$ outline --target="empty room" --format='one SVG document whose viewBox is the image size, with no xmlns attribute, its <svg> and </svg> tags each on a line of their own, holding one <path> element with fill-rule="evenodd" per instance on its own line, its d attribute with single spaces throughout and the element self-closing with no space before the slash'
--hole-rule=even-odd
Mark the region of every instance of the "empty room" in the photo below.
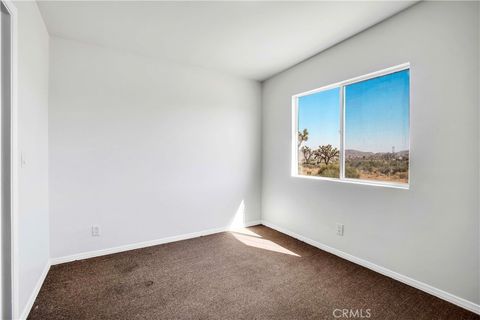
<svg viewBox="0 0 480 320">
<path fill-rule="evenodd" d="M 480 1 L 24 1 L 0 0 L 1 144 L 1 262 L 0 319 L 44 320 L 135 319 L 273 319 L 480 320 Z"/>
</svg>

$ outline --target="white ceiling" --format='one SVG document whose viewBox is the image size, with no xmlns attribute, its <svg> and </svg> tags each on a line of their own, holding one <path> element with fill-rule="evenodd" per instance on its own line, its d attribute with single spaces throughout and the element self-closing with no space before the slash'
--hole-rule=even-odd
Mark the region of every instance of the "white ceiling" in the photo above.
<svg viewBox="0 0 480 320">
<path fill-rule="evenodd" d="M 240 76 L 258 80 L 263 80 L 353 35 L 389 17 L 411 5 L 417 1 L 293 2 L 205 2 L 195 1 L 185 2 L 93 1 L 40 1 L 39 6 L 50 34 L 62 37 L 120 49 L 152 57 L 160 57 L 186 64 L 214 69 Z"/>
</svg>

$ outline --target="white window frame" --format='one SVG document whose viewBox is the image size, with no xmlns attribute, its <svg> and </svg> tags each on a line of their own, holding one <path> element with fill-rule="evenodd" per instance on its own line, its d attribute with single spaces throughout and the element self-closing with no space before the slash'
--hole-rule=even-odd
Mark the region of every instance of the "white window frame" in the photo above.
<svg viewBox="0 0 480 320">
<path fill-rule="evenodd" d="M 409 189 L 411 184 L 410 169 L 411 160 L 410 139 L 410 118 L 409 121 L 409 139 L 408 143 L 409 157 L 408 183 L 403 183 L 345 178 L 345 152 L 344 148 L 345 140 L 344 134 L 345 122 L 345 102 L 344 100 L 345 86 L 359 82 L 409 69 L 411 71 L 410 63 L 404 63 L 399 65 L 346 80 L 294 95 L 292 97 L 292 158 L 291 173 L 292 177 L 319 180 L 358 184 L 374 186 L 387 187 L 402 189 Z M 340 88 L 340 101 L 339 105 L 340 111 L 339 127 L 340 139 L 339 158 L 340 166 L 340 174 L 339 178 L 335 178 L 316 176 L 299 175 L 298 170 L 298 102 L 299 98 L 305 96 L 332 89 Z M 411 114 L 411 102 L 409 96 L 409 118 Z M 411 80 L 411 72 L 410 73 Z"/>
</svg>

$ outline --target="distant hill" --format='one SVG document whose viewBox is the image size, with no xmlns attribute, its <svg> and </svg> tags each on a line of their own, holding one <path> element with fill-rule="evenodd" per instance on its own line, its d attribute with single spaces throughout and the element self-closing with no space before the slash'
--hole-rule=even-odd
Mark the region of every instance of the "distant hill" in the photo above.
<svg viewBox="0 0 480 320">
<path fill-rule="evenodd" d="M 356 150 L 351 149 L 347 149 L 346 151 L 345 149 L 345 157 L 348 158 L 361 158 L 371 156 L 375 154 L 376 153 L 371 152 L 367 152 Z"/>
<path fill-rule="evenodd" d="M 389 152 L 380 152 L 376 153 L 372 152 L 368 152 L 357 150 L 352 149 L 349 149 L 345 150 L 345 155 L 346 159 L 364 158 L 368 158 L 383 157 L 381 156 L 392 154 Z M 410 151 L 406 150 L 401 150 L 403 151 L 396 152 L 395 155 L 397 157 L 408 157 Z"/>
</svg>

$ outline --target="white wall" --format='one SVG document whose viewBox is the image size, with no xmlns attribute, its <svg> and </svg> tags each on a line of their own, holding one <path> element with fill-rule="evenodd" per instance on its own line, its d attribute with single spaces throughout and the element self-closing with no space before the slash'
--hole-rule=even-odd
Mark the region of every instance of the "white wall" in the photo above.
<svg viewBox="0 0 480 320">
<path fill-rule="evenodd" d="M 228 226 L 243 200 L 245 205 L 245 221 L 260 220 L 260 162 L 261 88 L 259 83 L 235 78 L 198 68 L 188 67 L 73 41 L 51 37 L 51 64 L 49 122 L 50 156 L 51 254 L 52 258 Z M 101 237 L 91 237 L 91 225 L 101 225 Z"/>
<path fill-rule="evenodd" d="M 479 303 L 479 158 L 478 125 L 479 52 L 478 3 L 423 2 L 268 80 L 263 85 L 263 168 L 262 215 L 264 220 L 314 240 L 428 284 L 475 303 Z M 404 190 L 294 178 L 290 177 L 291 127 L 291 95 L 399 64 L 411 62 L 411 190 Z M 345 223 L 345 234 L 342 238 L 335 235 L 336 222 Z"/>
<path fill-rule="evenodd" d="M 18 12 L 18 141 L 19 149 L 25 154 L 26 166 L 19 169 L 18 186 L 19 197 L 17 234 L 18 248 L 18 312 L 23 312 L 49 260 L 49 214 L 48 191 L 48 87 L 49 61 L 49 36 L 37 6 L 36 2 L 15 2 Z"/>
</svg>

